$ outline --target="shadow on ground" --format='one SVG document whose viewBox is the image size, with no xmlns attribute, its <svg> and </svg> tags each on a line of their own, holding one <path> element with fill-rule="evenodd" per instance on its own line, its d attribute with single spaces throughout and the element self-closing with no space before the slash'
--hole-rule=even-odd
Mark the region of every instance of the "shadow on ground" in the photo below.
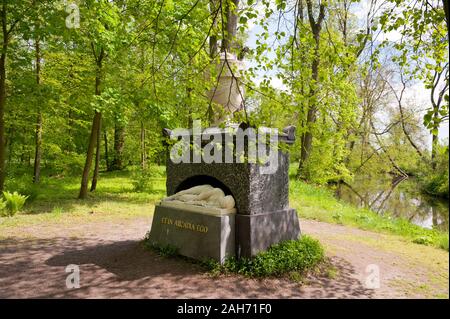
<svg viewBox="0 0 450 319">
<path fill-rule="evenodd" d="M 333 258 L 332 262 L 340 274 L 337 278 L 315 277 L 308 278 L 308 284 L 303 286 L 286 278 L 277 278 L 260 280 L 231 276 L 211 277 L 198 265 L 176 258 L 165 258 L 145 249 L 139 240 L 106 241 L 95 238 L 75 238 L 58 237 L 50 239 L 25 239 L 11 238 L 0 240 L 0 297 L 7 298 L 40 297 L 48 298 L 262 298 L 372 298 L 372 290 L 365 290 L 355 275 L 355 271 L 350 264 L 342 259 Z M 72 264 L 78 265 L 80 270 L 80 289 L 70 289 L 66 288 L 66 266 Z"/>
<path fill-rule="evenodd" d="M 190 275 L 199 273 L 201 269 L 198 265 L 192 264 L 173 258 L 164 258 L 151 251 L 146 250 L 140 241 L 133 241 L 129 240 L 114 243 L 89 247 L 79 250 L 71 250 L 47 259 L 46 264 L 50 266 L 65 266 L 69 264 L 85 265 L 86 264 L 94 264 L 115 275 L 118 280 L 132 281 L 144 278 L 170 274 L 171 276 Z"/>
</svg>

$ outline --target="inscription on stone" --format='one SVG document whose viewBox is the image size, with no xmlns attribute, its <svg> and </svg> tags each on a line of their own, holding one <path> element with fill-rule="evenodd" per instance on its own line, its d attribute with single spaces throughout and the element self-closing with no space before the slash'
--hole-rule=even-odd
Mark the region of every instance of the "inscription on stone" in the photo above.
<svg viewBox="0 0 450 319">
<path fill-rule="evenodd" d="M 207 233 L 208 231 L 208 227 L 204 225 L 194 223 L 178 219 L 174 220 L 170 218 L 165 217 L 161 217 L 161 224 L 170 225 L 172 225 L 179 228 L 186 229 L 197 232 L 203 233 Z"/>
<path fill-rule="evenodd" d="M 226 257 L 235 257 L 235 213 L 217 215 L 191 211 L 169 206 L 155 205 L 155 211 L 149 239 L 151 243 L 161 245 L 171 245 L 177 247 L 179 254 L 185 256 L 201 260 L 205 258 L 212 258 L 222 263 Z"/>
</svg>

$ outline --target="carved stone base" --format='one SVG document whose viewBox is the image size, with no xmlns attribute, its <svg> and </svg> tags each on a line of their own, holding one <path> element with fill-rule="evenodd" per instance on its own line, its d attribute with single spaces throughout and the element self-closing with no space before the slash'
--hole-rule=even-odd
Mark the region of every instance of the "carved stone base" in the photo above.
<svg viewBox="0 0 450 319">
<path fill-rule="evenodd" d="M 237 241 L 236 253 L 237 257 L 250 257 L 255 256 L 258 252 L 266 250 L 270 246 L 284 240 L 296 240 L 300 235 L 300 229 L 299 220 L 295 209 L 286 209 L 269 213 L 248 215 L 236 214 L 236 243 Z"/>
<path fill-rule="evenodd" d="M 149 239 L 152 243 L 163 246 L 170 245 L 178 248 L 178 254 L 200 260 L 207 258 L 212 258 L 219 262 L 223 262 L 228 257 L 235 257 L 235 214 L 229 214 L 215 215 L 192 211 L 171 207 L 157 205 L 154 212 L 151 230 Z"/>
</svg>

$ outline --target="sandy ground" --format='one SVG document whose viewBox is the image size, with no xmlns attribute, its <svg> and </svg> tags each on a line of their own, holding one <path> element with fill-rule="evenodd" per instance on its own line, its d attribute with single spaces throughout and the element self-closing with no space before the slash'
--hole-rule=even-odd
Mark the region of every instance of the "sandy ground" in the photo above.
<svg viewBox="0 0 450 319">
<path fill-rule="evenodd" d="M 437 249 L 408 243 L 399 238 L 360 230 L 348 227 L 301 219 L 302 232 L 318 239 L 323 243 L 336 270 L 334 276 L 309 277 L 303 284 L 286 278 L 257 280 L 234 276 L 213 277 L 207 274 L 197 265 L 188 263 L 182 260 L 164 258 L 142 248 L 140 242 L 151 225 L 151 217 L 138 218 L 70 225 L 38 225 L 22 229 L 18 235 L 7 234 L 0 242 L 0 298 L 7 298 L 379 298 L 448 297 L 448 253 Z M 70 264 L 78 265 L 80 270 L 80 288 L 68 289 L 66 285 L 66 267 Z M 379 288 L 367 289 L 366 282 L 377 284 L 376 274 L 379 274 Z"/>
</svg>

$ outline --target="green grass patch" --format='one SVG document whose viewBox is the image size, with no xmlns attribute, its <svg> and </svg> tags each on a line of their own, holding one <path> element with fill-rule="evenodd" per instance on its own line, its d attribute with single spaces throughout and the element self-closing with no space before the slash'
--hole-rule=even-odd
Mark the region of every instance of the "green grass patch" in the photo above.
<svg viewBox="0 0 450 319">
<path fill-rule="evenodd" d="M 84 200 L 77 199 L 81 179 L 77 176 L 42 176 L 40 184 L 32 187 L 32 175 L 24 175 L 7 180 L 6 189 L 11 192 L 16 191 L 25 195 L 32 195 L 18 213 L 12 217 L 0 217 L 0 233 L 16 233 L 22 231 L 23 227 L 34 225 L 40 225 L 72 223 L 80 221 L 85 222 L 101 220 L 113 220 L 117 218 L 132 218 L 140 216 L 148 216 L 152 214 L 154 203 L 164 197 L 166 192 L 165 181 L 165 167 L 153 167 L 154 172 L 147 182 L 151 190 L 139 192 L 134 191 L 133 177 L 135 169 L 113 172 L 100 172 L 99 181 L 96 191 L 88 193 L 88 198 Z"/>
<path fill-rule="evenodd" d="M 231 258 L 225 261 L 223 265 L 215 265 L 223 273 L 231 273 L 240 274 L 249 277 L 267 277 L 280 276 L 293 273 L 303 274 L 317 267 L 319 263 L 324 260 L 324 250 L 321 244 L 317 240 L 305 235 L 297 240 L 284 241 L 278 244 L 272 246 L 266 251 L 262 252 L 251 258 L 243 258 L 239 259 Z"/>
<path fill-rule="evenodd" d="M 270 247 L 267 251 L 261 252 L 252 258 L 240 258 L 242 259 L 230 258 L 226 259 L 223 264 L 211 259 L 206 259 L 201 261 L 197 261 L 187 258 L 178 255 L 178 248 L 171 245 L 156 245 L 148 240 L 147 235 L 144 241 L 144 247 L 157 252 L 160 256 L 181 258 L 201 265 L 213 275 L 226 274 L 237 274 L 252 278 L 274 277 L 278 277 L 286 275 L 290 278 L 296 281 L 300 281 L 307 272 L 316 268 L 319 264 L 325 260 L 325 256 L 323 247 L 317 240 L 303 234 L 300 239 L 294 240 L 284 241 Z"/>
</svg>

